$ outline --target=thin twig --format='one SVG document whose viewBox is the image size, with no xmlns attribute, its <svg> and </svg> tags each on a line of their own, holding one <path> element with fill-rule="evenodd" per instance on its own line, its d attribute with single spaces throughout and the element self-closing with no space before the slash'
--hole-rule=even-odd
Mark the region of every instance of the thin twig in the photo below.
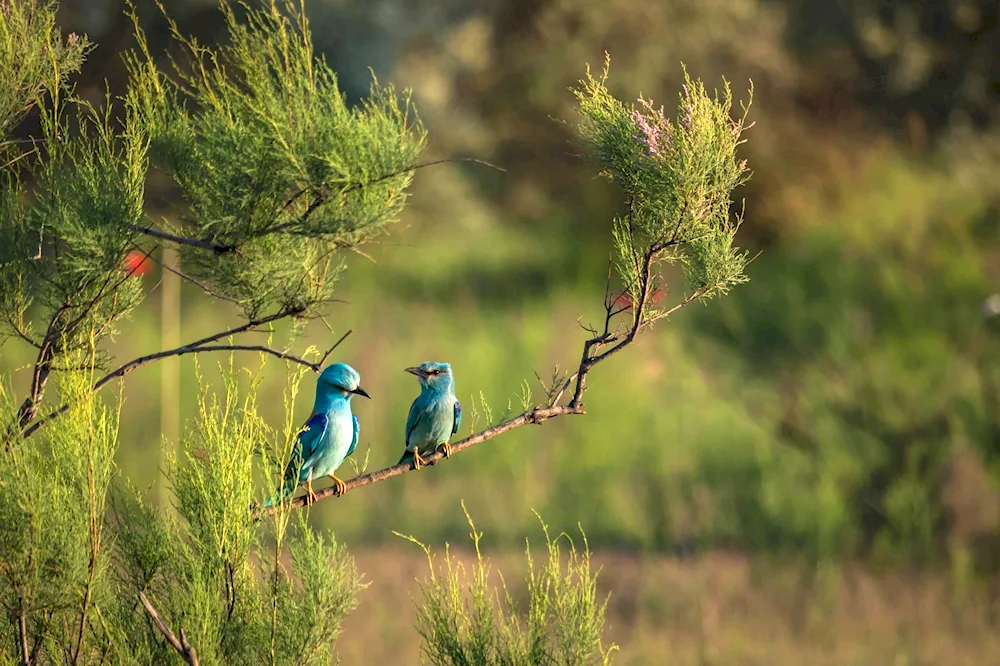
<svg viewBox="0 0 1000 666">
<path fill-rule="evenodd" d="M 164 269 L 190 282 L 201 289 L 206 293 L 216 298 L 230 302 L 237 305 L 242 305 L 238 299 L 218 293 L 201 281 L 170 266 L 150 253 L 145 255 Z M 131 242 L 132 246 L 141 251 L 144 251 L 137 243 Z"/>
<path fill-rule="evenodd" d="M 165 232 L 148 225 L 129 225 L 131 229 L 140 233 L 179 244 L 192 246 L 211 251 L 217 254 L 226 254 L 237 250 L 240 244 L 222 244 L 211 240 L 185 237 Z M 484 165 L 505 173 L 503 168 L 481 159 L 461 157 L 442 159 L 413 165 L 379 177 L 369 181 L 355 183 L 337 192 L 336 196 L 342 196 L 351 192 L 368 187 L 397 176 L 430 166 L 454 162 L 470 162 Z M 274 234 L 304 224 L 315 210 L 331 199 L 322 192 L 318 192 L 303 214 L 293 220 L 265 228 L 250 237 L 257 238 Z M 309 190 L 305 188 L 291 195 L 278 212 L 278 216 L 283 213 L 303 194 Z"/>
<path fill-rule="evenodd" d="M 259 319 L 251 320 L 240 326 L 203 338 L 173 349 L 165 350 L 134 359 L 113 370 L 97 381 L 91 388 L 91 392 L 96 392 L 116 378 L 123 377 L 138 368 L 163 358 L 183 355 L 200 352 L 211 343 L 221 339 L 245 332 L 257 327 L 283 318 L 300 314 L 302 310 L 290 310 L 284 309 L 276 313 Z M 66 413 L 70 408 L 70 404 L 64 404 L 56 410 L 39 419 L 23 430 L 23 437 L 27 438 L 48 422 Z M 224 350 L 232 346 L 214 345 L 209 348 L 213 351 Z M 302 361 L 306 365 L 311 367 L 310 363 Z M 302 360 L 290 357 L 289 360 Z"/>
<path fill-rule="evenodd" d="M 369 181 L 352 185 L 341 192 L 343 194 L 375 184 L 402 174 L 418 170 L 427 167 L 448 163 L 469 162 L 484 165 L 501 172 L 506 173 L 505 169 L 482 159 L 467 157 L 458 157 L 454 158 L 446 158 L 417 164 L 379 177 Z"/>
<path fill-rule="evenodd" d="M 56 610 L 50 608 L 46 614 L 46 618 L 34 642 L 29 659 L 26 663 L 31 664 L 37 663 L 37 656 L 43 642 L 44 637 L 48 634 L 48 630 L 51 624 L 52 617 L 55 611 Z"/>
<path fill-rule="evenodd" d="M 293 195 L 292 194 L 279 211 L 279 214 L 283 213 L 286 210 L 293 204 L 297 201 L 299 197 L 306 193 L 308 190 L 307 188 L 303 188 L 296 191 Z"/>
<path fill-rule="evenodd" d="M 29 336 L 25 330 L 21 328 L 17 322 L 12 319 L 14 318 L 6 319 L 5 317 L 5 323 L 7 323 L 16 336 L 37 350 L 41 350 L 41 344 L 37 342 Z"/>
<path fill-rule="evenodd" d="M 349 329 L 326 351 L 315 365 L 314 368 L 317 373 L 320 367 L 324 364 L 333 351 L 341 345 L 348 336 L 352 334 L 353 329 Z"/>
<path fill-rule="evenodd" d="M 4 170 L 13 165 L 17 163 L 17 162 L 38 152 L 38 147 L 34 147 L 30 150 L 22 153 L 11 159 L 0 167 L 0 170 Z"/>
<path fill-rule="evenodd" d="M 283 360 L 287 360 L 304 366 L 315 372 L 319 372 L 328 357 L 343 341 L 353 331 L 349 330 L 329 349 L 323 355 L 317 362 L 311 362 L 298 356 L 263 345 L 205 345 L 193 350 L 198 352 L 217 351 L 255 351 L 271 355 Z"/>
<path fill-rule="evenodd" d="M 145 609 L 153 622 L 170 645 L 190 666 L 199 666 L 199 662 L 194 648 L 189 645 L 183 628 L 180 629 L 180 641 L 174 634 L 148 599 L 143 591 L 139 591 L 139 598 Z"/>
</svg>

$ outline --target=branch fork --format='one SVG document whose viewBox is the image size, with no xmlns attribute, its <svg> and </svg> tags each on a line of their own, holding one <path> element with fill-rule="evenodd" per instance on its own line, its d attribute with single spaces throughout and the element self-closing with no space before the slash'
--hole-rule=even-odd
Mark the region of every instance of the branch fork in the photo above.
<svg viewBox="0 0 1000 666">
<path fill-rule="evenodd" d="M 189 643 L 183 627 L 179 628 L 179 639 L 173 632 L 150 601 L 143 591 L 139 591 L 139 598 L 151 620 L 169 644 L 185 661 L 190 666 L 200 666 L 196 651 Z"/>
</svg>

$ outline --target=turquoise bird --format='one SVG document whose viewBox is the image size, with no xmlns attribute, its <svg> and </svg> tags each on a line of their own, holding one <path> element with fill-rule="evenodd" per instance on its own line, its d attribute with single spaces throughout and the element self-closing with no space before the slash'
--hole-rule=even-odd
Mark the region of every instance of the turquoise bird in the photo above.
<svg viewBox="0 0 1000 666">
<path fill-rule="evenodd" d="M 455 395 L 455 384 L 450 364 L 427 361 L 419 366 L 406 368 L 405 371 L 417 376 L 421 387 L 421 393 L 412 403 L 405 426 L 405 442 L 406 450 L 397 464 L 413 461 L 415 470 L 427 463 L 422 457 L 440 449 L 447 458 L 451 453 L 450 438 L 458 431 L 461 420 L 461 406 Z"/>
<path fill-rule="evenodd" d="M 338 495 L 345 491 L 345 483 L 334 475 L 335 471 L 356 448 L 359 434 L 359 421 L 351 412 L 351 399 L 354 394 L 370 399 L 369 395 L 360 385 L 360 376 L 354 369 L 343 363 L 336 363 L 323 370 L 318 379 L 314 405 L 311 416 L 300 433 L 285 471 L 281 497 L 287 497 L 298 485 L 306 484 L 310 504 L 317 499 L 312 487 L 312 481 L 328 475 L 333 481 Z M 266 508 L 280 501 L 276 496 L 264 502 Z"/>
</svg>

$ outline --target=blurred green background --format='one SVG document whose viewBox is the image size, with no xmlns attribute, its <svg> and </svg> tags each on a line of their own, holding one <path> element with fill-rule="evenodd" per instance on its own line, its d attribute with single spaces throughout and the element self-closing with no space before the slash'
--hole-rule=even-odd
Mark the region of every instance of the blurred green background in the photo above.
<svg viewBox="0 0 1000 666">
<path fill-rule="evenodd" d="M 737 196 L 747 199 L 740 243 L 760 256 L 749 268 L 751 282 L 726 297 L 684 310 L 592 375 L 586 415 L 508 434 L 436 468 L 381 483 L 314 508 L 311 516 L 378 565 L 399 530 L 433 543 L 467 534 L 458 499 L 464 499 L 491 547 L 517 547 L 535 528 L 534 508 L 557 530 L 584 525 L 593 548 L 637 562 L 695 561 L 698 581 L 733 569 L 708 553 L 739 553 L 740 562 L 789 562 L 763 578 L 815 592 L 830 572 L 861 563 L 882 582 L 904 575 L 904 586 L 941 585 L 949 620 L 903 619 L 885 653 L 851 660 L 837 651 L 800 652 L 790 663 L 977 663 L 997 647 L 989 628 L 959 632 L 978 647 L 929 649 L 922 621 L 938 632 L 953 631 L 959 609 L 995 626 L 1000 562 L 1000 318 L 984 318 L 982 302 L 1000 286 L 1000 7 L 995 0 L 513 0 L 505 1 L 309 0 L 314 39 L 355 99 L 367 92 L 370 65 L 381 80 L 411 87 L 431 139 L 427 159 L 471 155 L 503 166 L 506 174 L 468 163 L 418 170 L 409 207 L 390 235 L 366 250 L 375 262 L 352 254 L 330 322 L 336 334 L 355 331 L 335 354 L 358 369 L 374 401 L 355 401 L 372 469 L 395 463 L 401 451 L 403 422 L 418 385 L 402 368 L 430 359 L 451 361 L 465 410 L 482 394 L 496 416 L 518 406 L 524 381 L 541 397 L 533 372 L 548 378 L 553 365 L 574 366 L 585 334 L 577 325 L 600 318 L 611 223 L 621 199 L 570 144 L 574 102 L 567 88 L 611 52 L 610 90 L 624 100 L 641 94 L 672 107 L 684 64 L 712 87 L 728 77 L 739 98 L 752 78 L 756 93 L 745 153 L 755 176 Z M 162 434 L 174 441 L 197 405 L 194 363 L 188 358 L 140 369 L 126 379 L 120 462 L 125 473 L 144 486 L 157 482 Z M 145 278 L 149 296 L 112 347 L 121 361 L 214 332 L 237 321 L 234 312 L 154 268 Z M 124 85 L 120 51 L 132 45 L 131 27 L 119 1 L 61 1 L 63 29 L 87 33 L 99 46 L 84 67 L 78 91 L 95 99 Z M 175 0 L 168 7 L 183 29 L 210 43 L 224 32 L 214 0 Z M 261 404 L 277 425 L 285 368 L 272 360 Z M 155 173 L 148 194 L 150 214 L 176 216 L 175 192 Z M 154 51 L 168 48 L 166 25 L 150 2 L 138 2 Z M 692 651 L 694 663 L 758 663 L 745 652 Z M 4 371 L 29 363 L 28 350 L 5 344 L 0 362 Z M 617 616 L 619 629 L 639 617 L 681 617 L 640 602 L 636 612 Z M 315 321 L 296 345 L 329 346 L 332 333 Z M 304 422 L 313 396 L 309 378 L 297 406 Z M 793 624 L 803 611 L 793 603 L 786 613 Z M 203 370 L 226 359 L 202 355 Z M 23 388 L 30 372 L 22 367 L 14 379 Z M 902 613 L 907 604 L 886 604 L 886 613 Z M 626 566 L 612 559 L 612 581 Z"/>
</svg>

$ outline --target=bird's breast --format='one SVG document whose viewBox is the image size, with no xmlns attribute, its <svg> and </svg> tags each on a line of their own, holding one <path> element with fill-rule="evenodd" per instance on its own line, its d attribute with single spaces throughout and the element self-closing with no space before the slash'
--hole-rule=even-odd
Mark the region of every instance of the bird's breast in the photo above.
<svg viewBox="0 0 1000 666">
<path fill-rule="evenodd" d="M 456 400 L 454 396 L 442 396 L 431 402 L 423 409 L 419 419 L 409 436 L 407 444 L 409 448 L 429 446 L 433 446 L 450 439 L 454 418 L 454 404 Z"/>
<path fill-rule="evenodd" d="M 344 411 L 335 415 L 332 420 L 331 427 L 331 435 L 333 447 L 338 450 L 342 448 L 345 455 L 353 439 L 354 427 L 353 418 L 350 411 Z"/>
</svg>

